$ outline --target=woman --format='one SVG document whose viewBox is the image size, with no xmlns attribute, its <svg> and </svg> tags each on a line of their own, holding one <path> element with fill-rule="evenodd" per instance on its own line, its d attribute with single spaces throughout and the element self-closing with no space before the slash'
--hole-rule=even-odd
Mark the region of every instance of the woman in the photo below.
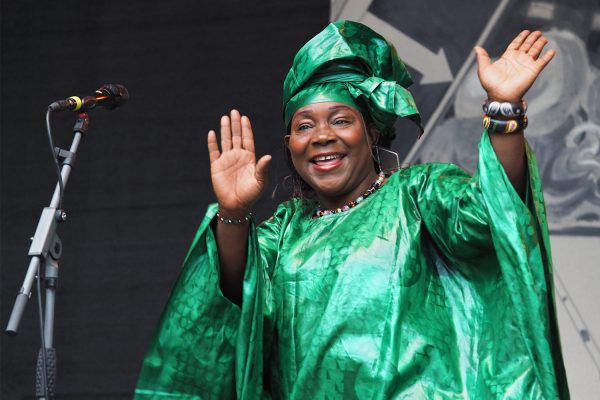
<svg viewBox="0 0 600 400">
<path fill-rule="evenodd" d="M 379 172 L 376 146 L 388 144 L 394 137 L 393 122 L 397 116 L 410 118 L 420 126 L 419 114 L 407 89 L 411 78 L 392 47 L 379 35 L 358 22 L 335 21 L 298 52 L 284 84 L 284 121 L 288 131 L 285 141 L 299 192 L 293 199 L 279 206 L 272 218 L 255 229 L 249 212 L 266 186 L 268 155 L 256 161 L 250 120 L 235 110 L 221 119 L 220 148 L 214 130 L 208 134 L 212 181 L 218 204 L 210 207 L 195 238 L 143 366 L 136 394 L 137 398 L 224 398 L 357 399 L 568 398 L 552 296 L 551 262 L 541 191 L 534 158 L 524 142 L 523 131 L 527 123 L 521 99 L 555 52 L 541 53 L 547 41 L 539 32 L 522 31 L 508 47 L 502 58 L 492 64 L 484 48 L 476 48 L 479 77 L 488 94 L 486 128 L 479 150 L 479 170 L 472 178 L 452 165 L 432 164 L 411 167 L 387 176 Z"/>
</svg>

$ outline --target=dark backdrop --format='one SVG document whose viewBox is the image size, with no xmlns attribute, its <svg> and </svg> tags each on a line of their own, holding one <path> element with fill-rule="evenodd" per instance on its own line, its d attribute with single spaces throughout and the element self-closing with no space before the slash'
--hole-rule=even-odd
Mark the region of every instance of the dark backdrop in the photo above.
<svg viewBox="0 0 600 400">
<path fill-rule="evenodd" d="M 142 357 L 192 237 L 208 203 L 213 202 L 205 140 L 207 129 L 218 127 L 219 117 L 233 106 L 248 114 L 254 123 L 259 154 L 272 153 L 271 188 L 256 210 L 259 220 L 269 214 L 286 193 L 279 189 L 271 199 L 272 188 L 288 173 L 281 155 L 281 84 L 297 48 L 328 23 L 328 0 L 279 1 L 154 1 L 52 2 L 5 0 L 1 4 L 1 43 L 0 242 L 1 322 L 3 331 L 27 266 L 29 244 L 42 208 L 48 204 L 56 180 L 45 135 L 44 112 L 49 102 L 72 95 L 88 95 L 102 83 L 122 83 L 128 87 L 132 99 L 123 109 L 92 111 L 90 134 L 84 138 L 64 199 L 70 220 L 58 230 L 65 249 L 61 260 L 54 345 L 58 350 L 58 392 L 61 399 L 118 399 L 131 397 Z M 35 298 L 31 298 L 17 338 L 0 337 L 2 399 L 31 399 L 34 388 L 34 364 L 39 345 Z M 74 114 L 59 114 L 53 118 L 56 145 L 69 146 Z"/>
</svg>

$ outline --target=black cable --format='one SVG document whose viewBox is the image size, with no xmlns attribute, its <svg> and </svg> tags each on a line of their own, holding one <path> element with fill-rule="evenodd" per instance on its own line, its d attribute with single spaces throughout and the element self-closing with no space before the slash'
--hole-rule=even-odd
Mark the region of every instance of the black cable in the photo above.
<svg viewBox="0 0 600 400">
<path fill-rule="evenodd" d="M 45 337 L 43 317 L 42 297 L 41 288 L 40 266 L 38 264 L 37 279 L 37 295 L 38 311 L 40 327 L 41 344 L 42 366 L 42 382 L 44 393 L 45 399 L 49 400 L 48 386 L 47 375 L 47 358 L 45 341 Z"/>
<path fill-rule="evenodd" d="M 52 154 L 52 158 L 56 168 L 58 176 L 59 191 L 59 195 L 58 210 L 62 210 L 62 205 L 64 188 L 62 179 L 61 170 L 55 150 L 51 131 L 51 127 L 50 120 L 51 111 L 49 108 L 46 113 L 46 125 L 48 140 Z"/>
</svg>

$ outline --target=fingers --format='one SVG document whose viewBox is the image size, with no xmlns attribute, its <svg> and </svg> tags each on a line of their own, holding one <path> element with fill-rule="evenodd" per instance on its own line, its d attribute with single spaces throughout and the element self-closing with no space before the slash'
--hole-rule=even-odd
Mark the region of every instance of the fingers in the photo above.
<svg viewBox="0 0 600 400">
<path fill-rule="evenodd" d="M 554 57 L 556 55 L 556 51 L 552 49 L 551 49 L 547 51 L 546 51 L 543 56 L 538 58 L 536 62 L 540 67 L 540 68 L 544 68 Z"/>
<path fill-rule="evenodd" d="M 478 67 L 479 72 L 480 71 L 490 65 L 491 61 L 489 55 L 486 50 L 479 46 L 474 46 L 474 50 L 476 54 L 476 59 Z"/>
<path fill-rule="evenodd" d="M 220 123 L 221 151 L 226 152 L 235 149 L 244 149 L 254 153 L 255 147 L 252 128 L 250 120 L 247 116 L 241 116 L 238 110 L 232 109 L 229 116 L 225 115 L 221 117 Z M 208 134 L 208 139 L 209 154 L 211 162 L 219 158 L 221 154 L 217 141 L 216 131 L 212 130 Z"/>
<path fill-rule="evenodd" d="M 523 43 L 518 49 L 520 51 L 524 51 L 536 61 L 536 63 L 540 68 L 540 70 L 546 66 L 552 59 L 556 55 L 556 51 L 551 49 L 545 52 L 541 58 L 540 55 L 547 44 L 549 40 L 539 31 L 535 31 L 528 35 L 528 36 Z"/>
<path fill-rule="evenodd" d="M 247 150 L 253 153 L 255 152 L 255 147 L 254 143 L 252 127 L 250 121 L 250 119 L 246 116 L 241 117 L 241 129 L 242 147 Z"/>
<path fill-rule="evenodd" d="M 537 60 L 543 49 L 548 42 L 548 39 L 543 36 L 542 32 L 538 31 L 531 32 L 526 30 L 524 30 L 514 39 L 508 47 L 509 50 L 521 51 L 526 53 L 531 56 L 535 60 Z"/>
<path fill-rule="evenodd" d="M 511 42 L 507 48 L 507 50 L 518 50 L 530 33 L 530 31 L 528 30 L 524 30 Z"/>
<path fill-rule="evenodd" d="M 531 33 L 526 37 L 526 38 L 518 49 L 520 51 L 526 52 L 529 53 L 529 51 L 532 47 L 535 42 L 543 35 L 540 31 L 535 31 Z"/>
<path fill-rule="evenodd" d="M 221 117 L 220 127 L 221 135 L 221 147 L 223 152 L 225 152 L 235 148 L 241 148 L 242 140 L 241 117 L 239 111 L 232 109 L 229 116 L 225 115 Z"/>
<path fill-rule="evenodd" d="M 231 127 L 231 131 L 232 147 L 236 149 L 241 148 L 242 144 L 242 137 L 241 116 L 238 110 L 233 109 L 230 113 Z"/>
<path fill-rule="evenodd" d="M 217 142 L 216 134 L 214 130 L 210 130 L 208 133 L 207 139 L 208 145 L 208 150 L 210 162 L 211 164 L 215 161 L 220 157 L 220 153 L 219 148 Z"/>
<path fill-rule="evenodd" d="M 266 184 L 267 179 L 268 175 L 267 170 L 268 172 L 268 165 L 272 158 L 271 155 L 266 155 L 262 157 L 261 157 L 257 163 L 256 166 L 256 177 L 257 181 L 262 182 L 260 183 Z"/>
<path fill-rule="evenodd" d="M 534 60 L 537 60 L 543 49 L 548 42 L 548 41 L 540 32 L 539 35 L 535 41 L 528 50 L 527 53 L 531 56 L 532 56 Z"/>
<path fill-rule="evenodd" d="M 539 31 L 531 32 L 527 30 L 524 30 L 510 43 L 503 57 L 510 53 L 511 50 L 517 52 L 522 52 L 533 58 L 540 69 L 545 67 L 557 53 L 553 50 L 547 50 L 541 58 L 540 55 L 548 43 L 548 39 Z"/>
<path fill-rule="evenodd" d="M 231 124 L 229 116 L 222 116 L 220 123 L 221 147 L 222 151 L 225 152 L 231 150 L 232 146 L 231 133 Z"/>
</svg>

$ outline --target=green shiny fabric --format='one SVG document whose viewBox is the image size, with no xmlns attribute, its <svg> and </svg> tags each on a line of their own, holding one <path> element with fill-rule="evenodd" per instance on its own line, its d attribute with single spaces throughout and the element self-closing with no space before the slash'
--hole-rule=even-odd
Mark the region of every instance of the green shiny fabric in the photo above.
<svg viewBox="0 0 600 400">
<path fill-rule="evenodd" d="M 409 118 L 423 130 L 419 114 L 412 95 L 407 89 L 413 82 L 405 66 L 398 56 L 395 48 L 381 36 L 363 24 L 350 21 L 334 21 L 321 32 L 304 45 L 295 56 L 293 64 L 284 81 L 283 107 L 284 121 L 286 128 L 296 111 L 305 105 L 311 104 L 310 98 L 317 93 L 325 93 L 322 88 L 330 84 L 342 85 L 345 89 L 359 105 L 358 109 L 366 108 L 370 117 L 383 135 L 393 139 L 395 135 L 393 126 L 397 116 Z M 333 98 L 325 101 L 337 101 Z M 345 100 L 340 102 L 348 104 Z"/>
<path fill-rule="evenodd" d="M 290 123 L 294 113 L 301 108 L 311 104 L 325 102 L 335 102 L 344 104 L 352 107 L 360 111 L 363 115 L 368 112 L 364 104 L 352 96 L 345 83 L 339 82 L 334 83 L 314 84 L 304 89 L 296 96 L 288 102 L 286 110 L 290 112 L 285 121 L 286 127 Z"/>
<path fill-rule="evenodd" d="M 395 172 L 380 190 L 347 212 L 311 219 L 312 210 L 296 198 L 279 206 L 273 217 L 256 228 L 251 227 L 241 309 L 224 298 L 219 289 L 219 266 L 215 239 L 210 225 L 217 209 L 211 205 L 198 231 L 144 362 L 134 398 L 138 399 L 569 399 L 558 334 L 553 297 L 551 258 L 542 192 L 533 154 L 527 149 L 529 171 L 528 200 L 524 203 L 514 191 L 485 134 L 480 145 L 478 171 L 472 178 L 451 164 L 425 164 Z"/>
</svg>

